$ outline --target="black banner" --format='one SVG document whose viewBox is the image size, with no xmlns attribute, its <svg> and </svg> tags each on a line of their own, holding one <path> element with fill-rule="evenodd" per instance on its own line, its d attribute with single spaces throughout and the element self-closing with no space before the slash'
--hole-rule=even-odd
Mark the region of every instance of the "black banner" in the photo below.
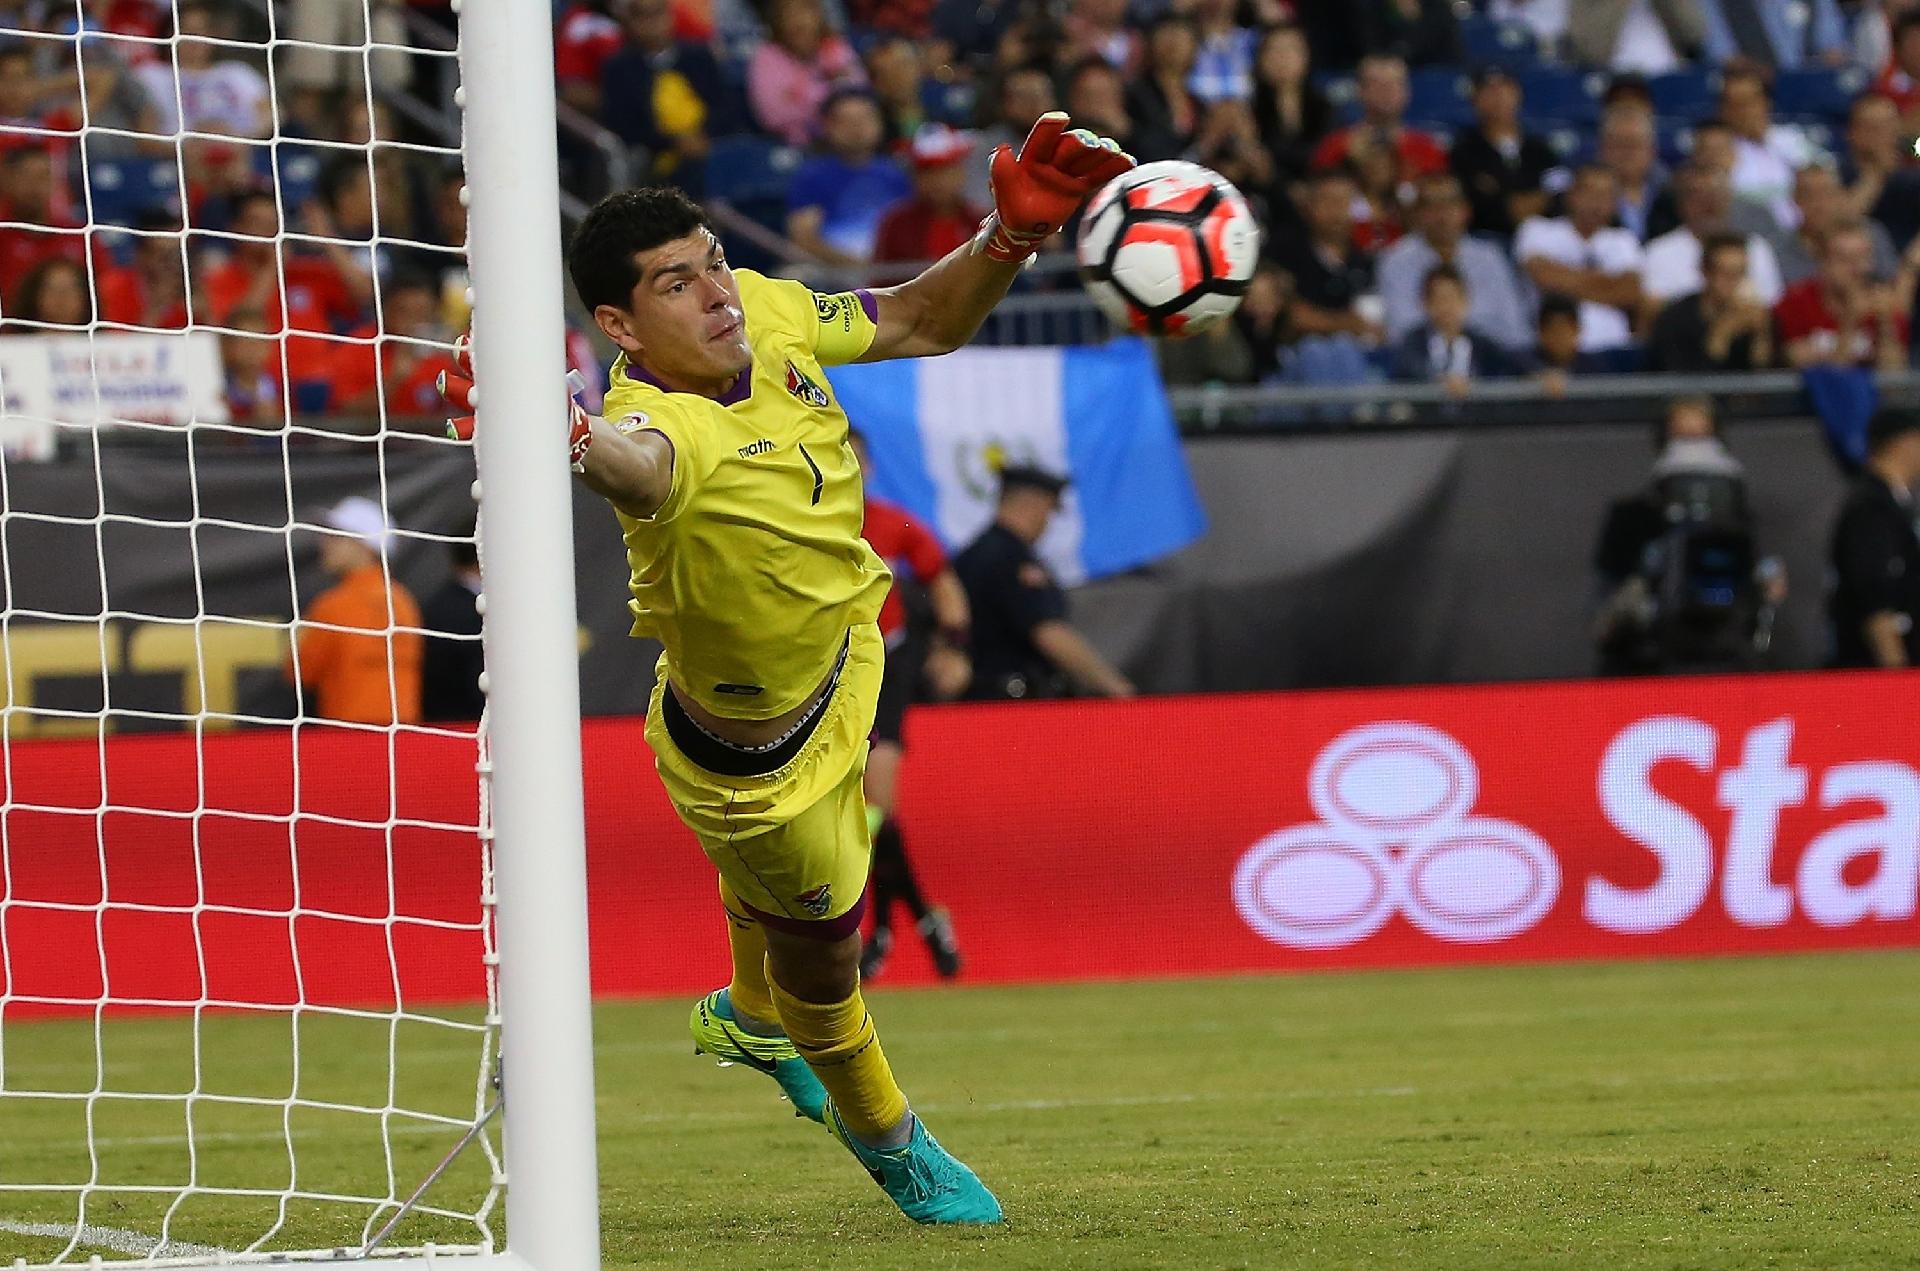
<svg viewBox="0 0 1920 1271">
<path fill-rule="evenodd" d="M 1090 585 L 1074 594 L 1074 619 L 1148 691 L 1169 692 L 1571 677 L 1592 669 L 1593 546 L 1607 503 L 1645 483 L 1652 457 L 1648 427 L 1591 426 L 1301 435 L 1190 441 L 1187 453 L 1213 528 L 1206 540 L 1145 572 Z M 423 599 L 449 576 L 443 535 L 466 533 L 472 517 L 470 455 L 460 447 L 406 437 L 344 453 L 230 449 L 181 437 L 167 444 L 108 441 L 76 458 L 6 465 L 0 545 L 11 703 L 91 712 L 102 708 L 103 657 L 118 727 L 156 726 L 140 713 L 206 707 L 284 716 L 293 706 L 278 669 L 285 635 L 225 618 L 285 623 L 324 586 L 313 532 L 285 532 L 351 493 L 383 498 L 398 532 L 392 554 L 397 577 Z M 1791 590 L 1776 631 L 1775 660 L 1783 667 L 1817 666 L 1827 647 L 1822 614 L 1825 542 L 1843 487 L 1811 422 L 1736 423 L 1730 445 L 1746 465 L 1763 548 L 1786 559 Z M 627 638 L 626 569 L 616 521 L 604 504 L 581 488 L 574 508 L 584 709 L 593 714 L 637 714 L 651 686 L 654 647 Z M 92 726 L 33 717 L 14 727 L 57 732 Z"/>
</svg>

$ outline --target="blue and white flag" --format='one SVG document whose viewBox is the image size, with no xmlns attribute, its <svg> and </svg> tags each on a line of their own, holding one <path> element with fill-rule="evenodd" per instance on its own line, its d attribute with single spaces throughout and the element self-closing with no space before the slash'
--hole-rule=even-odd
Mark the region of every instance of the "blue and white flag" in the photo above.
<svg viewBox="0 0 1920 1271">
<path fill-rule="evenodd" d="M 971 542 L 993 519 L 1001 466 L 1031 465 L 1070 477 L 1072 484 L 1037 551 L 1065 584 L 1133 569 L 1195 541 L 1207 529 L 1152 352 L 1144 340 L 1124 339 L 1103 345 L 1060 348 L 967 348 L 946 356 L 833 367 L 828 375 L 854 427 L 867 438 L 873 464 L 872 493 L 900 504 L 926 521 L 954 551 Z"/>
</svg>

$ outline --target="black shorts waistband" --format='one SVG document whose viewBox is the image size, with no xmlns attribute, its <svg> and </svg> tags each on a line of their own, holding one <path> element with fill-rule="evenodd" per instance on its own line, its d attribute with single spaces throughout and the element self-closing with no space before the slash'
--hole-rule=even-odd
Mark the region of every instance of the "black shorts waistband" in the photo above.
<svg viewBox="0 0 1920 1271">
<path fill-rule="evenodd" d="M 763 748 L 741 747 L 711 734 L 688 715 L 670 686 L 663 687 L 662 716 L 669 736 L 681 753 L 701 768 L 718 775 L 734 777 L 766 776 L 785 766 L 799 753 L 818 727 L 836 690 L 847 658 L 848 646 L 844 643 L 825 686 L 805 716 L 776 744 Z"/>
</svg>

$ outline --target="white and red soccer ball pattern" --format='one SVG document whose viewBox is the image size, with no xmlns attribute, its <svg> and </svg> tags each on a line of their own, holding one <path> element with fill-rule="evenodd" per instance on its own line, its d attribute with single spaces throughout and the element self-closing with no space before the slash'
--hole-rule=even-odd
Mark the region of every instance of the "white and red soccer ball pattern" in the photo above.
<svg viewBox="0 0 1920 1271">
<path fill-rule="evenodd" d="M 1243 197 L 1229 181 L 1207 168 L 1186 161 L 1170 160 L 1145 164 L 1117 177 L 1092 198 L 1083 217 L 1076 247 L 1081 275 L 1090 295 L 1115 322 L 1128 330 L 1155 335 L 1191 335 L 1231 315 L 1244 296 L 1258 260 L 1259 228 Z"/>
</svg>

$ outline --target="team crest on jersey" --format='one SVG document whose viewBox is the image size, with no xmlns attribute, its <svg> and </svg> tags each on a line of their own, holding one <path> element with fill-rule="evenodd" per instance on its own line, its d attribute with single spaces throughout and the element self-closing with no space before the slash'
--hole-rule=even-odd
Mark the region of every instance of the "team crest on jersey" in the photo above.
<svg viewBox="0 0 1920 1271">
<path fill-rule="evenodd" d="M 816 918 L 824 918 L 832 906 L 831 884 L 823 884 L 799 894 L 796 899 L 803 909 Z"/>
<path fill-rule="evenodd" d="M 831 403 L 825 390 L 816 383 L 795 365 L 792 361 L 788 360 L 786 364 L 786 387 L 788 392 L 810 406 L 817 408 L 825 408 Z"/>
</svg>

